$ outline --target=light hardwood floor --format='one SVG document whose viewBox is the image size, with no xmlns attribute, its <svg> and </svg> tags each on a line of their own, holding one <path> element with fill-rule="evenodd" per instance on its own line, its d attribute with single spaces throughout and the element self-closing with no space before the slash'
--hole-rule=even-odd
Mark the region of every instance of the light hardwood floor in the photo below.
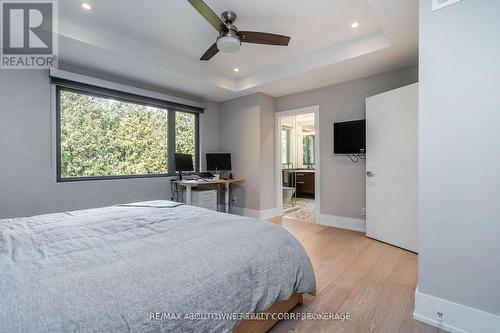
<svg viewBox="0 0 500 333">
<path fill-rule="evenodd" d="M 417 282 L 417 255 L 413 253 L 366 237 L 361 233 L 328 227 L 292 219 L 279 217 L 269 220 L 281 225 L 289 231 L 301 242 L 311 259 L 316 274 L 317 296 L 304 295 L 304 304 L 296 307 L 292 312 L 349 312 L 353 318 L 349 321 L 281 321 L 269 331 L 273 333 L 288 332 L 339 332 L 362 333 L 368 332 L 393 333 L 438 333 L 443 331 L 412 319 L 414 304 L 414 293 Z"/>
</svg>

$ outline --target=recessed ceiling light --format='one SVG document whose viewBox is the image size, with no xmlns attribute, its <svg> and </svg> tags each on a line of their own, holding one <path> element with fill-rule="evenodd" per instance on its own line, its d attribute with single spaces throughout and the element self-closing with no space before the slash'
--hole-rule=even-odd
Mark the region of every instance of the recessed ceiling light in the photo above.
<svg viewBox="0 0 500 333">
<path fill-rule="evenodd" d="M 239 68 L 234 68 L 234 72 L 239 72 Z"/>
<path fill-rule="evenodd" d="M 82 6 L 85 10 L 91 10 L 92 8 L 92 6 L 90 4 L 86 3 L 82 3 L 81 7 Z"/>
<path fill-rule="evenodd" d="M 359 27 L 359 23 L 357 22 L 353 22 L 351 25 L 352 28 L 358 28 Z"/>
</svg>

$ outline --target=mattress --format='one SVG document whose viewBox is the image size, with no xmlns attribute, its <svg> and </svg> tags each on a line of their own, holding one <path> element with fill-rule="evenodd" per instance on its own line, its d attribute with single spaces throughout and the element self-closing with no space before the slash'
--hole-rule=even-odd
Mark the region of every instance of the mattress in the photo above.
<svg viewBox="0 0 500 333">
<path fill-rule="evenodd" d="M 297 240 L 282 227 L 265 221 L 221 213 L 167 201 L 152 201 L 24 218 L 0 220 L 0 332 L 231 332 L 238 323 L 238 316 L 224 317 L 228 314 L 242 314 L 263 311 L 277 301 L 288 299 L 294 293 L 315 293 L 315 277 L 309 258 Z"/>
</svg>

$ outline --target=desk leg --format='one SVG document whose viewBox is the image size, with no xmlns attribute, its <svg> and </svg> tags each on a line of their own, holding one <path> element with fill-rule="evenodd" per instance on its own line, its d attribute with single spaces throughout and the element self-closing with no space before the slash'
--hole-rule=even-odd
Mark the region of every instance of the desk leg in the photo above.
<svg viewBox="0 0 500 333">
<path fill-rule="evenodd" d="M 229 213 L 229 191 L 230 193 L 229 183 L 225 183 L 224 185 L 225 203 L 225 213 Z"/>
<path fill-rule="evenodd" d="M 185 202 L 187 205 L 191 205 L 191 186 L 186 186 L 186 195 Z"/>
</svg>

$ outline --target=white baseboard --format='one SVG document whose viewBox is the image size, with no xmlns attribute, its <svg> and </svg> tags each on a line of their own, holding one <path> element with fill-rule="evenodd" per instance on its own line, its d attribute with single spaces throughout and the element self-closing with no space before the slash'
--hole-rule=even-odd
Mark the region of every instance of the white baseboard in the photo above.
<svg viewBox="0 0 500 333">
<path fill-rule="evenodd" d="M 263 210 L 256 210 L 245 208 L 235 207 L 231 207 L 230 212 L 233 214 L 249 217 L 260 219 L 268 219 L 279 215 L 278 209 L 276 208 L 267 209 Z"/>
<path fill-rule="evenodd" d="M 365 232 L 366 226 L 365 220 L 324 214 L 320 214 L 318 219 L 316 219 L 316 223 L 327 226 L 335 227 L 354 231 Z M 280 210 L 277 208 L 273 208 L 262 210 L 255 210 L 246 208 L 236 207 L 231 207 L 231 213 L 234 214 L 249 217 L 261 219 L 268 219 L 276 216 L 280 216 Z"/>
<path fill-rule="evenodd" d="M 500 332 L 500 316 L 489 313 L 460 304 L 426 294 L 419 291 L 418 286 L 415 295 L 415 309 L 412 318 L 453 333 L 477 333 Z M 442 317 L 439 319 L 438 312 L 442 313 Z"/>
<path fill-rule="evenodd" d="M 280 215 L 279 210 L 276 208 L 272 208 L 268 209 L 262 210 L 260 212 L 260 218 L 263 219 L 267 219 L 278 216 Z"/>
<path fill-rule="evenodd" d="M 345 217 L 331 215 L 325 214 L 319 214 L 319 218 L 317 218 L 317 223 L 322 225 L 351 230 L 355 231 L 364 232 L 366 231 L 366 222 L 364 219 L 360 219 Z"/>
<path fill-rule="evenodd" d="M 249 217 L 255 218 L 259 218 L 260 216 L 260 212 L 257 210 L 250 209 L 246 208 L 236 207 L 231 207 L 230 209 L 230 213 L 232 214 Z"/>
</svg>

